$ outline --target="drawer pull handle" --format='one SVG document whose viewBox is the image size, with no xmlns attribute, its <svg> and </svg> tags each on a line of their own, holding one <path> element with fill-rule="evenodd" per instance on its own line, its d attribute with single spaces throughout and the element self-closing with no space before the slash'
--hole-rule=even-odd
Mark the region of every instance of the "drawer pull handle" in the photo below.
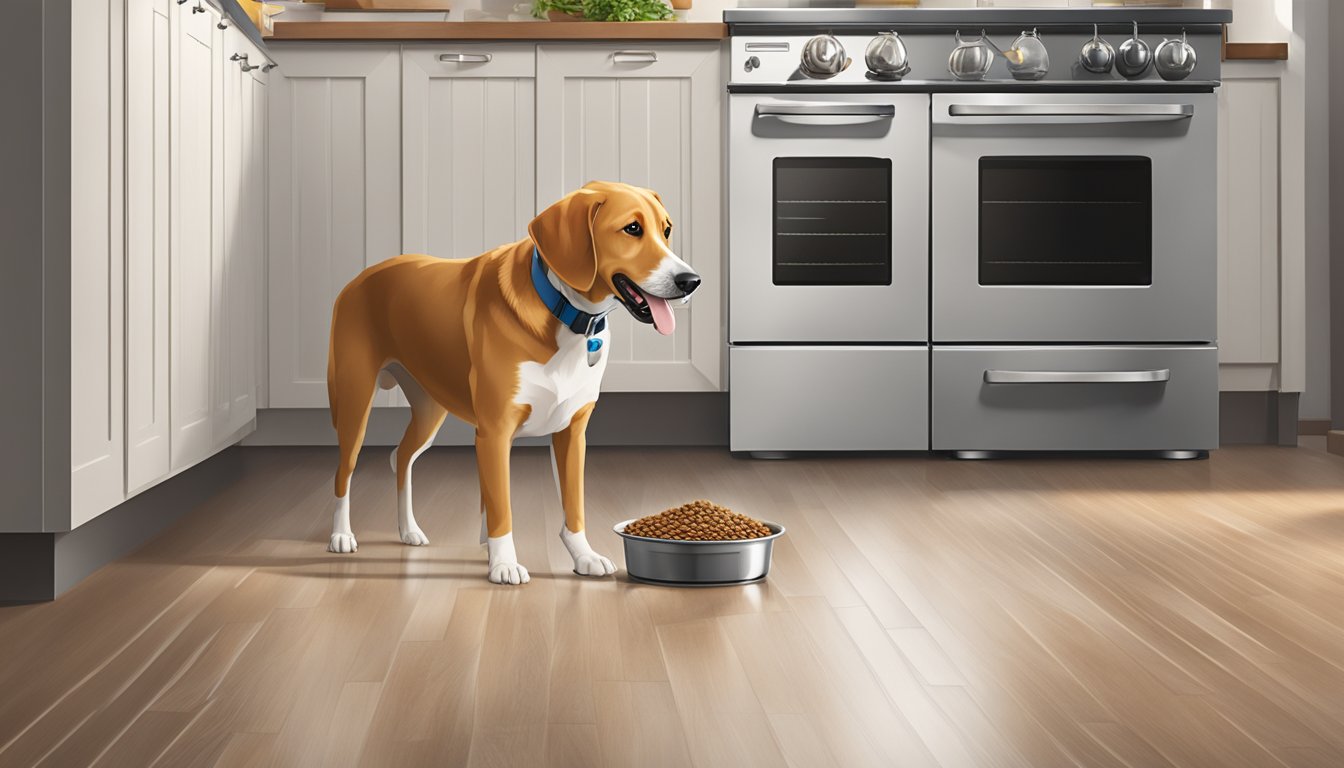
<svg viewBox="0 0 1344 768">
<path fill-rule="evenodd" d="M 447 63 L 488 63 L 492 61 L 492 54 L 488 53 L 445 53 L 438 56 L 439 61 Z"/>
<path fill-rule="evenodd" d="M 985 370 L 984 381 L 990 384 L 1087 383 L 1149 383 L 1170 381 L 1171 375 L 1170 368 L 1153 370 L 1119 371 L 1030 371 L 1008 370 Z"/>
<path fill-rule="evenodd" d="M 613 62 L 618 64 L 627 63 L 656 63 L 658 59 L 657 51 L 645 50 L 620 50 L 614 52 L 612 55 Z"/>
</svg>

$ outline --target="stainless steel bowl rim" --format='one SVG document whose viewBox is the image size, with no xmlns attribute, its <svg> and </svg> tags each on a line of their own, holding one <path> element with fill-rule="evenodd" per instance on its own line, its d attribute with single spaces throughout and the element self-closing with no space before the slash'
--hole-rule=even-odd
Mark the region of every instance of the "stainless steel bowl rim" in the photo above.
<svg viewBox="0 0 1344 768">
<path fill-rule="evenodd" d="M 614 525 L 612 530 L 619 536 L 626 539 L 662 543 L 697 545 L 732 544 L 745 544 L 772 541 L 783 535 L 787 531 L 782 525 L 764 520 L 759 521 L 773 531 L 770 536 L 747 539 L 717 540 L 686 540 L 646 537 L 629 534 L 624 531 L 625 526 L 642 518 L 632 518 Z"/>
</svg>

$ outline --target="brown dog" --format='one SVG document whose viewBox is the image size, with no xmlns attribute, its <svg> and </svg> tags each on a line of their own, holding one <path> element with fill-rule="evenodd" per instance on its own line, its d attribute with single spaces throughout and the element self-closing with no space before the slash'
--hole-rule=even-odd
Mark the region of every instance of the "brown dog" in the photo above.
<svg viewBox="0 0 1344 768">
<path fill-rule="evenodd" d="M 489 543 L 489 579 L 495 583 L 526 584 L 530 575 L 518 562 L 512 540 L 509 469 L 510 446 L 515 437 L 553 434 L 552 455 L 566 519 L 559 533 L 580 575 L 604 576 L 615 572 L 611 560 L 591 550 L 584 532 L 583 480 L 586 427 L 597 398 L 609 351 L 605 315 L 619 306 L 668 335 L 676 324 L 668 301 L 687 298 L 700 282 L 699 276 L 669 249 L 672 223 L 656 192 L 623 184 L 593 181 L 543 211 L 528 226 L 529 237 L 470 259 L 447 260 L 421 255 L 401 255 L 366 269 L 346 286 L 334 303 L 327 379 L 331 412 L 339 440 L 340 461 L 335 480 L 336 509 L 329 550 L 353 553 L 358 547 L 349 522 L 349 487 L 376 388 L 399 385 L 411 404 L 411 422 L 392 458 L 397 475 L 400 536 L 407 545 L 429 543 L 414 519 L 411 502 L 411 466 L 428 446 L 449 412 L 474 426 L 484 516 L 481 538 Z"/>
</svg>

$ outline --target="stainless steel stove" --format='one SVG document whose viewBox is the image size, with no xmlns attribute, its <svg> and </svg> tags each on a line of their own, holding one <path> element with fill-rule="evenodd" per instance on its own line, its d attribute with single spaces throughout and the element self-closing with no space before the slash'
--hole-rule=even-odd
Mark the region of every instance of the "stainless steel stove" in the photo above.
<svg viewBox="0 0 1344 768">
<path fill-rule="evenodd" d="M 1023 450 L 1161 451 L 1176 458 L 1203 455 L 1217 444 L 1216 255 L 1215 162 L 1221 25 L 1232 18 L 1226 10 L 1090 9 L 739 9 L 724 12 L 730 29 L 729 136 L 729 305 L 731 448 L 761 455 L 802 450 L 949 450 L 964 456 Z"/>
</svg>

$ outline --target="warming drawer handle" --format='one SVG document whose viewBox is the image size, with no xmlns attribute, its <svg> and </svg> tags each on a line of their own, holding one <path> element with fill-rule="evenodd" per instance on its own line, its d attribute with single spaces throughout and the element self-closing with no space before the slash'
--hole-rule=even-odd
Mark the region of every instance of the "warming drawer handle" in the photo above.
<svg viewBox="0 0 1344 768">
<path fill-rule="evenodd" d="M 824 104 L 792 105 L 788 104 L 770 105 L 761 104 L 756 106 L 755 113 L 758 118 L 772 117 L 777 118 L 804 116 L 833 117 L 848 117 L 852 116 L 883 119 L 893 118 L 896 114 L 894 105 L 874 104 L 837 104 Z"/>
<path fill-rule="evenodd" d="M 1119 371 L 1032 371 L 1010 370 L 985 370 L 984 382 L 992 384 L 1085 383 L 1148 383 L 1169 381 L 1171 377 L 1170 369 Z"/>
<path fill-rule="evenodd" d="M 492 54 L 488 53 L 445 53 L 438 56 L 439 61 L 447 63 L 488 63 L 492 61 Z"/>
<path fill-rule="evenodd" d="M 1172 121 L 1192 118 L 1194 114 L 1194 104 L 1048 104 L 952 104 L 947 108 L 950 117 L 1051 118 L 1069 117 L 1092 118 L 1116 122 L 1139 121 Z"/>
</svg>

